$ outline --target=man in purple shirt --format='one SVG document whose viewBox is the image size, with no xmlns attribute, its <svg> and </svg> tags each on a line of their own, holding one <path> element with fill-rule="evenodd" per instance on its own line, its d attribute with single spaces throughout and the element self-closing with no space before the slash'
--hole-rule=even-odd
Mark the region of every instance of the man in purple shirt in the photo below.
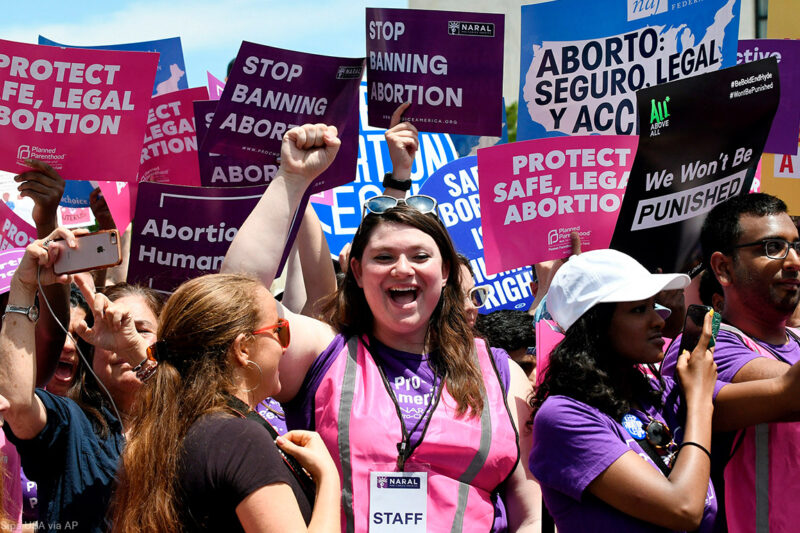
<svg viewBox="0 0 800 533">
<path fill-rule="evenodd" d="M 800 244 L 797 230 L 782 200 L 766 194 L 745 194 L 718 205 L 706 216 L 701 235 L 704 263 L 715 275 L 724 292 L 723 325 L 718 336 L 714 356 L 718 369 L 718 379 L 729 382 L 744 382 L 781 376 L 800 359 L 800 343 L 796 332 L 786 326 L 800 299 Z M 797 494 L 780 480 L 800 478 L 800 457 L 789 451 L 800 447 L 800 424 L 783 424 L 757 425 L 738 437 L 725 471 L 726 514 L 730 531 L 781 531 L 794 529 L 800 517 L 800 507 L 783 503 L 783 494 Z M 676 340 L 665 358 L 662 371 L 666 375 L 673 375 L 679 344 Z"/>
</svg>

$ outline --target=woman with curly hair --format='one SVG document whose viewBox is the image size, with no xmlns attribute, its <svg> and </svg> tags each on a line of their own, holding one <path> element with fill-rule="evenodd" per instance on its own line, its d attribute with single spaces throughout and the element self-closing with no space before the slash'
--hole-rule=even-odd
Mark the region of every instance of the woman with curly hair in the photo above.
<svg viewBox="0 0 800 533">
<path fill-rule="evenodd" d="M 694 351 L 681 354 L 677 366 L 678 382 L 643 372 L 640 367 L 662 361 L 664 314 L 655 304 L 655 295 L 662 290 L 683 289 L 690 281 L 684 274 L 651 274 L 631 257 L 613 250 L 595 250 L 573 257 L 555 274 L 547 296 L 549 310 L 566 335 L 552 353 L 542 383 L 532 398 L 534 444 L 530 457 L 530 469 L 541 485 L 544 500 L 560 532 L 612 532 L 711 531 L 717 510 L 713 489 L 709 481 L 711 427 L 728 431 L 767 420 L 796 418 L 800 412 L 800 365 L 778 379 L 730 385 L 716 381 L 716 366 L 708 346 L 711 335 L 711 315 L 707 315 L 702 335 Z"/>
</svg>

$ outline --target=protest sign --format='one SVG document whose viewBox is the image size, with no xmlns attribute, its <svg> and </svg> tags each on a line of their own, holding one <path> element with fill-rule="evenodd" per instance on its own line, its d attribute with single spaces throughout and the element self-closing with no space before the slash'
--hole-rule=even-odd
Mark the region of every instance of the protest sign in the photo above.
<svg viewBox="0 0 800 533">
<path fill-rule="evenodd" d="M 762 192 L 769 193 L 782 199 L 787 205 L 789 215 L 800 216 L 800 145 L 794 154 L 764 154 L 762 158 L 762 175 L 761 188 Z"/>
<path fill-rule="evenodd" d="M 20 263 L 20 261 L 25 252 L 25 248 L 14 248 L 0 251 L 0 294 L 3 294 L 9 291 L 12 277 Z"/>
<path fill-rule="evenodd" d="M 685 271 L 694 261 L 693 255 L 705 214 L 722 201 L 749 191 L 779 100 L 778 66 L 774 57 L 637 91 L 637 104 L 641 134 L 628 185 L 610 247 L 631 255 L 651 271 L 661 267 L 665 273 Z"/>
<path fill-rule="evenodd" d="M 778 63 L 780 78 L 780 101 L 764 151 L 772 153 L 793 153 L 797 148 L 800 129 L 800 40 L 772 39 L 754 39 L 752 40 L 740 40 L 738 45 L 737 64 L 749 62 L 768 57 L 775 57 Z"/>
<path fill-rule="evenodd" d="M 95 219 L 89 207 L 80 207 L 76 208 L 68 207 L 60 207 L 58 211 L 59 221 L 59 225 L 68 228 L 75 228 L 86 227 L 92 225 Z"/>
<path fill-rule="evenodd" d="M 358 158 L 356 178 L 354 182 L 339 186 L 330 191 L 332 198 L 326 203 L 318 203 L 311 199 L 320 220 L 333 258 L 337 258 L 344 245 L 350 242 L 361 221 L 363 203 L 370 197 L 383 194 L 382 181 L 385 173 L 392 168 L 387 144 L 384 136 L 385 130 L 369 126 L 367 119 L 367 84 L 362 82 L 359 93 L 359 134 L 357 142 Z M 422 184 L 439 168 L 458 157 L 448 134 L 419 133 L 419 146 L 411 171 L 412 186 L 410 194 L 417 194 Z"/>
<path fill-rule="evenodd" d="M 608 247 L 618 215 L 637 145 L 636 136 L 578 136 L 526 141 L 480 149 L 477 156 L 482 185 L 480 199 L 487 271 L 492 273 L 549 260 L 566 258 L 571 252 L 570 234 L 574 231 L 580 235 L 582 251 Z"/>
<path fill-rule="evenodd" d="M 221 96 L 224 89 L 225 83 L 214 76 L 207 70 L 208 88 L 209 96 L 211 100 L 219 100 Z"/>
<path fill-rule="evenodd" d="M 22 248 L 26 247 L 34 241 L 37 236 L 36 229 L 21 218 L 4 202 L 0 202 L 0 250 L 4 250 L 12 248 Z"/>
<path fill-rule="evenodd" d="M 90 207 L 89 196 L 96 186 L 96 182 L 76 180 L 67 180 L 64 189 L 59 205 L 65 207 L 73 208 Z"/>
<path fill-rule="evenodd" d="M 310 187 L 313 193 L 352 181 L 354 176 L 357 154 L 358 89 L 363 68 L 363 58 L 338 58 L 279 49 L 244 41 L 241 46 L 208 131 L 200 147 L 204 152 L 231 155 L 258 163 L 275 165 L 280 152 L 283 135 L 294 126 L 310 123 L 323 123 L 336 126 L 342 143 L 336 158 L 330 166 Z"/>
<path fill-rule="evenodd" d="M 602 2 L 588 2 L 584 0 L 558 0 L 522 6 L 521 24 L 522 28 L 519 105 L 517 140 L 567 135 L 606 134 L 637 134 L 634 92 L 643 88 L 734 65 L 736 61 L 740 0 L 705 0 L 701 2 L 669 2 L 665 0 L 610 0 Z"/>
<path fill-rule="evenodd" d="M 208 100 L 208 91 L 204 86 L 153 97 L 148 116 L 145 136 L 140 158 L 139 181 L 144 181 L 199 186 L 200 180 L 197 151 L 198 145 L 195 128 L 193 100 Z"/>
<path fill-rule="evenodd" d="M 0 40 L 0 76 L 3 102 L 0 106 L 0 135 L 3 141 L 0 151 L 0 168 L 12 172 L 19 172 L 29 169 L 24 163 L 25 158 L 39 159 L 49 164 L 66 179 L 112 179 L 130 181 L 135 179 L 150 99 L 150 89 L 158 58 L 156 54 L 75 49 L 34 45 Z"/>
<path fill-rule="evenodd" d="M 197 153 L 199 164 L 200 184 L 205 187 L 236 187 L 263 184 L 269 183 L 277 171 L 278 163 L 260 163 L 237 156 L 218 154 L 209 154 L 202 148 L 202 142 L 211 123 L 217 106 L 217 101 L 197 101 L 193 103 L 197 136 L 200 146 Z"/>
<path fill-rule="evenodd" d="M 138 184 L 134 183 L 107 181 L 102 181 L 98 184 L 105 199 L 116 226 L 121 232 L 125 230 L 131 222 L 133 213 L 135 209 L 135 204 L 136 194 L 138 190 Z"/>
<path fill-rule="evenodd" d="M 800 39 L 800 10 L 797 9 L 797 0 L 769 0 L 768 6 L 767 33 L 767 38 L 781 38 Z"/>
<path fill-rule="evenodd" d="M 140 183 L 131 245 L 128 282 L 142 284 L 160 291 L 171 292 L 183 281 L 204 274 L 218 272 L 225 255 L 239 228 L 263 194 L 265 187 L 246 187 L 234 189 L 189 187 L 176 185 L 152 183 Z"/>
<path fill-rule="evenodd" d="M 501 135 L 504 21 L 504 15 L 500 14 L 404 9 L 386 9 L 366 8 L 367 60 L 367 78 L 369 97 L 369 125 L 388 129 L 393 111 L 403 102 L 411 102 L 411 107 L 404 113 L 404 119 L 412 121 L 420 130 L 446 133 L 497 136 Z"/>
<path fill-rule="evenodd" d="M 67 45 L 50 40 L 40 35 L 38 39 L 38 44 L 71 48 L 80 48 L 98 50 L 132 51 L 158 53 L 159 57 L 157 70 L 153 84 L 152 95 L 158 95 L 189 88 L 185 75 L 186 70 L 180 37 L 141 42 L 94 46 L 81 46 Z"/>
<path fill-rule="evenodd" d="M 523 267 L 503 272 L 489 269 L 484 259 L 484 241 L 481 230 L 481 212 L 478 188 L 478 162 L 476 156 L 467 156 L 448 163 L 430 176 L 420 188 L 419 193 L 434 197 L 438 203 L 438 215 L 450 234 L 457 250 L 469 259 L 474 273 L 475 285 L 491 285 L 492 291 L 484 307 L 480 308 L 480 313 L 487 313 L 500 309 L 529 309 L 533 299 L 529 284 L 533 279 L 530 265 L 517 265 Z"/>
</svg>

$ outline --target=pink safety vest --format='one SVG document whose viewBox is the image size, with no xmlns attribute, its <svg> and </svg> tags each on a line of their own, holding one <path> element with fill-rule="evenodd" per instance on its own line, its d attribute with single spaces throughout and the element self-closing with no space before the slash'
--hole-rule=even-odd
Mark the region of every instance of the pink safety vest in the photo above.
<svg viewBox="0 0 800 533">
<path fill-rule="evenodd" d="M 725 469 L 725 504 L 729 533 L 780 533 L 800 530 L 800 505 L 797 500 L 800 493 L 800 423 L 783 423 L 761 424 L 744 429 L 737 437 L 741 442 Z M 723 328 L 737 334 L 749 349 L 765 357 L 776 359 L 772 353 L 735 328 L 723 324 Z"/>
<path fill-rule="evenodd" d="M 456 403 L 444 387 L 438 406 L 434 409 L 424 439 L 406 461 L 406 471 L 428 471 L 427 529 L 439 532 L 489 532 L 495 519 L 492 494 L 511 474 L 519 457 L 518 436 L 510 415 L 493 359 L 482 340 L 475 341 L 484 383 L 484 409 L 479 417 L 455 417 Z M 386 389 L 378 367 L 362 342 L 353 337 L 347 343 L 325 375 L 315 395 L 315 428 L 321 435 L 338 467 L 342 482 L 342 532 L 369 531 L 369 471 L 397 471 L 397 445 L 403 436 L 396 408 Z"/>
</svg>

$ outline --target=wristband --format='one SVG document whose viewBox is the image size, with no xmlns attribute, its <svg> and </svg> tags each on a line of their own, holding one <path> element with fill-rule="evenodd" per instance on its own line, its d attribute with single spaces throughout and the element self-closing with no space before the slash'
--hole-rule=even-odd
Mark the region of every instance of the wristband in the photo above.
<svg viewBox="0 0 800 533">
<path fill-rule="evenodd" d="M 412 180 L 405 180 L 401 181 L 394 178 L 392 172 L 387 172 L 384 176 L 382 184 L 384 189 L 391 188 L 406 192 L 410 190 L 412 184 Z"/>
<path fill-rule="evenodd" d="M 702 450 L 708 457 L 710 461 L 712 458 L 710 451 L 703 446 L 696 442 L 690 441 L 685 441 L 679 445 L 678 450 L 679 451 L 685 446 L 693 446 Z"/>
</svg>

